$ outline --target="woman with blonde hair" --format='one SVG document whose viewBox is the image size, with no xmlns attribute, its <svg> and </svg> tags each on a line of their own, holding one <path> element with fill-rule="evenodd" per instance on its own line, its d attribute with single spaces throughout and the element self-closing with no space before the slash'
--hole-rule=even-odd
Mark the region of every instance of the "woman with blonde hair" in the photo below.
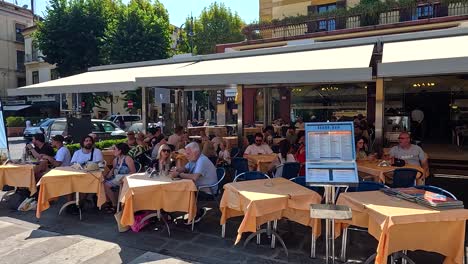
<svg viewBox="0 0 468 264">
<path fill-rule="evenodd" d="M 176 161 L 171 158 L 171 155 L 172 151 L 168 144 L 162 144 L 159 148 L 157 154 L 157 156 L 153 163 L 152 167 L 158 172 L 160 172 L 164 171 L 168 173 L 170 169 L 176 165 L 175 162 Z"/>
</svg>

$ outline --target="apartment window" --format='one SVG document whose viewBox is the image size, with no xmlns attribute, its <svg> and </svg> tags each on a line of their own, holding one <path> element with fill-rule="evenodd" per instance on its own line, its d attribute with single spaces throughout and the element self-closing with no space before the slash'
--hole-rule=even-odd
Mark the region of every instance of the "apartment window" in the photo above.
<svg viewBox="0 0 468 264">
<path fill-rule="evenodd" d="M 428 18 L 434 17 L 434 5 L 430 4 L 426 4 L 428 5 L 421 5 L 416 8 L 416 13 L 417 14 L 413 15 L 413 20 L 423 19 Z"/>
<path fill-rule="evenodd" d="M 24 72 L 25 70 L 25 64 L 24 66 L 25 60 L 25 52 L 23 51 L 18 51 L 18 50 L 16 51 L 17 57 L 17 70 L 20 71 Z"/>
<path fill-rule="evenodd" d="M 32 84 L 36 84 L 39 83 L 39 72 L 37 71 L 33 71 L 32 74 Z"/>
<path fill-rule="evenodd" d="M 16 37 L 16 41 L 20 42 L 24 42 L 24 35 L 23 37 L 22 33 L 25 28 L 25 25 L 20 24 L 16 23 L 15 26 Z"/>
<path fill-rule="evenodd" d="M 53 80 L 58 79 L 60 77 L 58 72 L 57 69 L 52 69 L 50 72 L 50 79 Z"/>
<path fill-rule="evenodd" d="M 331 31 L 336 29 L 336 23 L 335 19 L 327 19 L 329 20 L 325 20 L 319 21 L 318 26 L 319 31 Z M 317 11 L 319 14 L 324 13 L 335 10 L 336 8 L 336 4 L 327 4 L 325 5 L 318 5 L 317 7 Z"/>
<path fill-rule="evenodd" d="M 26 79 L 24 78 L 17 78 L 17 86 L 20 87 L 26 86 Z"/>
</svg>

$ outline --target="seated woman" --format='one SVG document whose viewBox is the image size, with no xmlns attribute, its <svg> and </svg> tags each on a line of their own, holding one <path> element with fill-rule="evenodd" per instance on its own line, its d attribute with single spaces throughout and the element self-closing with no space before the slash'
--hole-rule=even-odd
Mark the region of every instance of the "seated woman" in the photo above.
<svg viewBox="0 0 468 264">
<path fill-rule="evenodd" d="M 279 144 L 279 151 L 277 159 L 273 160 L 273 161 L 270 166 L 270 170 L 272 170 L 278 166 L 287 162 L 296 162 L 296 160 L 291 152 L 291 145 L 289 141 L 285 139 L 286 140 L 282 140 Z M 283 167 L 278 167 L 280 168 L 277 168 L 275 173 L 274 176 L 275 178 L 283 176 L 282 175 L 283 171 Z"/>
<path fill-rule="evenodd" d="M 356 160 L 374 160 L 375 158 L 375 154 L 369 154 L 369 152 L 367 150 L 367 139 L 363 136 L 356 138 Z"/>
<path fill-rule="evenodd" d="M 220 151 L 219 151 L 218 155 L 217 166 L 227 166 L 231 164 L 230 148 L 229 147 L 227 143 L 223 140 L 221 140 L 219 144 Z"/>
<path fill-rule="evenodd" d="M 124 176 L 135 173 L 136 171 L 134 162 L 132 158 L 127 155 L 129 151 L 128 145 L 124 143 L 120 143 L 115 145 L 113 153 L 115 157 L 113 161 L 113 168 L 109 171 L 105 177 L 104 187 L 107 199 L 110 201 L 110 205 L 107 207 L 105 209 L 107 213 L 115 213 L 117 204 L 118 194 L 119 188 Z"/>
<path fill-rule="evenodd" d="M 171 157 L 171 153 L 172 151 L 168 144 L 164 144 L 159 147 L 159 148 L 156 159 L 153 162 L 152 167 L 159 173 L 164 171 L 169 176 L 169 172 L 172 167 L 176 166 L 176 162 Z"/>
<path fill-rule="evenodd" d="M 298 135 L 298 139 L 296 143 L 297 149 L 295 156 L 295 159 L 301 164 L 301 168 L 299 174 L 299 176 L 305 176 L 305 165 L 306 157 L 305 138 L 305 133 L 301 131 Z"/>
</svg>

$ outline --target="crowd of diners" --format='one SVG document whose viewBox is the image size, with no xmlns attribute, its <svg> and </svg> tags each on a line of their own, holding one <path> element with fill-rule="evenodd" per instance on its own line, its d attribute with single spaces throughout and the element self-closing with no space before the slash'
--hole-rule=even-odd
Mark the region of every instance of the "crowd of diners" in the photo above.
<svg viewBox="0 0 468 264">
<path fill-rule="evenodd" d="M 306 144 L 303 119 L 299 118 L 294 125 L 285 128 L 282 134 L 275 133 L 273 125 L 265 126 L 262 132 L 242 138 L 242 144 L 233 151 L 229 143 L 218 134 L 207 136 L 203 130 L 197 139 L 191 140 L 182 126 L 177 126 L 172 134 L 168 136 L 164 135 L 159 127 L 149 128 L 147 133 L 128 131 L 126 142 L 117 144 L 112 148 L 114 157 L 112 164 L 107 164 L 109 168 L 104 175 L 104 183 L 107 202 L 103 208 L 107 213 L 115 213 L 117 204 L 119 189 L 122 183 L 123 177 L 145 170 L 149 167 L 166 176 L 192 180 L 198 186 L 217 183 L 216 166 L 230 166 L 233 157 L 246 157 L 250 155 L 271 154 L 275 153 L 277 157 L 271 164 L 269 173 L 274 177 L 280 177 L 282 172 L 279 165 L 289 162 L 297 162 L 304 165 L 306 161 Z M 103 154 L 95 145 L 95 135 L 91 134 L 83 138 L 80 143 L 80 148 L 71 155 L 67 147 L 63 145 L 64 137 L 60 135 L 52 137 L 51 144 L 47 143 L 43 134 L 36 134 L 26 148 L 39 162 L 34 168 L 36 182 L 48 171 L 53 168 L 68 166 L 75 164 L 84 165 L 88 162 L 98 163 L 103 162 Z M 402 159 L 411 164 L 419 165 L 427 170 L 427 157 L 419 146 L 411 144 L 409 132 L 402 132 L 399 138 L 400 144 L 390 149 L 388 159 Z M 363 117 L 356 117 L 354 122 L 355 126 L 356 150 L 357 160 L 373 160 L 377 158 L 377 153 L 370 153 L 368 143 L 371 139 L 367 123 Z M 176 155 L 184 155 L 189 163 L 179 164 L 176 160 Z M 205 194 L 210 194 L 212 189 L 201 190 L 199 198 L 203 199 Z M 299 176 L 305 175 L 304 166 L 300 166 Z M 201 209 L 197 214 L 197 220 L 206 213 Z M 282 138 L 277 144 L 273 144 L 275 138 Z"/>
</svg>

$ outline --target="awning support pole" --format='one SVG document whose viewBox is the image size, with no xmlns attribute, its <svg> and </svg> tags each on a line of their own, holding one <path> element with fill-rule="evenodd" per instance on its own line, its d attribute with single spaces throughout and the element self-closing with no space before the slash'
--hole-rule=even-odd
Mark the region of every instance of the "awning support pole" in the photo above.
<svg viewBox="0 0 468 264">
<path fill-rule="evenodd" d="M 376 146 L 376 149 L 382 149 L 383 147 L 383 138 L 384 133 L 383 129 L 384 119 L 384 105 L 385 95 L 384 86 L 384 82 L 383 78 L 378 78 L 376 81 L 376 94 L 375 117 L 375 139 L 374 146 Z"/>
<path fill-rule="evenodd" d="M 244 86 L 242 85 L 237 85 L 237 97 L 236 95 L 238 107 L 236 108 L 238 109 L 237 116 L 238 117 L 237 122 L 237 127 L 238 143 L 238 147 L 239 149 L 243 148 L 243 122 L 243 92 Z"/>
<path fill-rule="evenodd" d="M 142 99 L 142 111 L 141 113 L 142 117 L 143 129 L 143 133 L 147 133 L 148 118 L 147 113 L 148 108 L 147 101 L 147 87 L 142 87 L 142 95 L 141 93 Z"/>
</svg>

